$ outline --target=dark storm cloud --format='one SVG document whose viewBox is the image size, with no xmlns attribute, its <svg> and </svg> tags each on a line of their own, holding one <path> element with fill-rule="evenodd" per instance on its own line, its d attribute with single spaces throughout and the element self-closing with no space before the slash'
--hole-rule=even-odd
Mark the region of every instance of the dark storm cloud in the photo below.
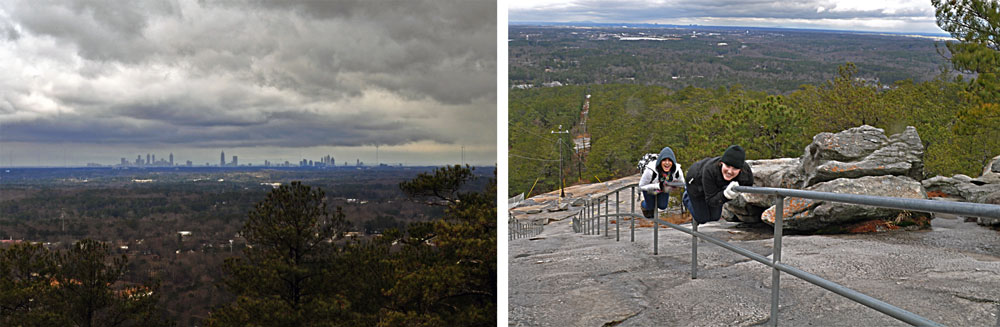
<svg viewBox="0 0 1000 327">
<path fill-rule="evenodd" d="M 364 114 L 334 120 L 321 115 L 304 113 L 275 115 L 255 124 L 240 125 L 229 122 L 225 124 L 175 125 L 164 123 L 160 120 L 110 118 L 106 117 L 67 117 L 63 119 L 48 119 L 8 125 L 4 125 L 4 141 L 11 142 L 57 143 L 78 140 L 85 140 L 106 145 L 155 143 L 160 144 L 191 145 L 199 147 L 250 147 L 259 146 L 304 147 L 320 145 L 333 146 L 397 145 L 424 140 L 431 140 L 443 143 L 452 143 L 458 137 L 410 125 L 402 121 L 380 120 L 370 115 Z"/>
<path fill-rule="evenodd" d="M 0 142 L 91 142 L 109 144 L 167 143 L 200 147 L 233 146 L 313 146 L 396 145 L 425 141 L 444 143 L 473 139 L 493 147 L 496 136 L 485 138 L 476 131 L 495 130 L 496 73 L 496 3 L 491 1 L 161 1 L 0 1 Z"/>
</svg>

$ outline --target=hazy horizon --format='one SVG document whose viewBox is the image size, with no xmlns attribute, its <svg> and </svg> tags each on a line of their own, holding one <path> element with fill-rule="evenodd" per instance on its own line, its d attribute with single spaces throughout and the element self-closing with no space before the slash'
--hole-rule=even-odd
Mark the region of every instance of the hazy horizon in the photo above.
<svg viewBox="0 0 1000 327">
<path fill-rule="evenodd" d="M 868 1 L 858 0 L 754 1 L 746 2 L 719 0 L 686 0 L 653 2 L 637 0 L 512 0 L 508 2 L 509 23 L 523 22 L 584 23 L 612 24 L 619 23 L 779 28 L 901 33 L 948 34 L 937 26 L 934 9 L 929 0 Z"/>
</svg>

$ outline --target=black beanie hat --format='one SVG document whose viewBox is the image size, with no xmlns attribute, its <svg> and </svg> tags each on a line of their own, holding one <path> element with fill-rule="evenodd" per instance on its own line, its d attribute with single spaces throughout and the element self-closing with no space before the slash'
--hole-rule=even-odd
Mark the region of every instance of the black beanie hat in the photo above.
<svg viewBox="0 0 1000 327">
<path fill-rule="evenodd" d="M 744 163 L 745 158 L 745 154 L 744 150 L 741 146 L 737 145 L 730 145 L 725 151 L 720 160 L 730 166 L 737 168 L 742 168 Z"/>
</svg>

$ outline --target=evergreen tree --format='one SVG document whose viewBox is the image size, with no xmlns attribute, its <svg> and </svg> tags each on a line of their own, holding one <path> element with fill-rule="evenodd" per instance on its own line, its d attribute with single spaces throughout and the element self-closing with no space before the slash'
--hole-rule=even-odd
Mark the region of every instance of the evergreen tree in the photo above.
<svg viewBox="0 0 1000 327">
<path fill-rule="evenodd" d="M 946 46 L 950 53 L 952 65 L 958 70 L 975 74 L 975 78 L 969 84 L 967 90 L 968 105 L 963 108 L 956 114 L 952 132 L 960 136 L 955 156 L 962 159 L 957 161 L 962 171 L 976 175 L 980 174 L 978 170 L 1000 151 L 1000 81 L 1000 3 L 994 0 L 931 0 L 936 9 L 937 24 L 961 42 L 948 42 Z"/>
<path fill-rule="evenodd" d="M 56 269 L 54 257 L 50 252 L 40 245 L 35 245 L 27 243 L 19 243 L 6 248 L 0 247 L 0 325 L 7 326 L 34 326 L 57 325 L 65 322 L 60 315 L 49 307 L 52 302 L 48 300 L 52 290 L 51 282 Z"/>
<path fill-rule="evenodd" d="M 208 322 L 209 326 L 242 326 L 253 325 L 276 326 L 329 326 L 347 324 L 349 304 L 342 294 L 348 285 L 342 284 L 339 274 L 345 270 L 337 265 L 337 252 L 332 242 L 342 236 L 348 226 L 342 213 L 331 214 L 327 211 L 324 192 L 296 182 L 274 189 L 250 214 L 240 234 L 247 240 L 248 248 L 243 251 L 244 257 L 228 259 L 223 268 L 227 275 L 224 282 L 227 289 L 238 296 L 236 302 L 214 311 Z"/>
<path fill-rule="evenodd" d="M 55 255 L 56 272 L 52 281 L 52 309 L 60 313 L 68 324 L 82 327 L 101 326 L 153 326 L 168 325 L 159 316 L 157 305 L 159 301 L 159 283 L 126 283 L 122 281 L 127 272 L 128 260 L 125 255 L 111 256 L 109 245 L 93 240 L 85 239 L 78 242 L 68 251 Z"/>
<path fill-rule="evenodd" d="M 951 54 L 951 62 L 957 70 L 976 74 L 975 80 L 970 84 L 969 91 L 984 102 L 1000 103 L 1000 3 L 994 0 L 931 0 L 936 9 L 937 23 L 943 30 L 947 31 L 960 42 L 949 42 L 945 45 Z"/>
<path fill-rule="evenodd" d="M 409 232 L 409 237 L 401 239 L 404 246 L 393 260 L 395 270 L 392 287 L 384 292 L 392 299 L 382 311 L 378 326 L 490 326 L 495 324 L 497 295 L 496 216 L 496 185 L 493 179 L 482 192 L 457 192 L 470 179 L 466 176 L 472 176 L 470 168 L 457 166 L 435 169 L 434 174 L 421 174 L 413 180 L 400 185 L 405 192 L 412 195 L 434 195 L 447 205 L 446 218 L 434 223 L 431 231 Z M 453 192 L 441 192 L 442 188 Z"/>
</svg>

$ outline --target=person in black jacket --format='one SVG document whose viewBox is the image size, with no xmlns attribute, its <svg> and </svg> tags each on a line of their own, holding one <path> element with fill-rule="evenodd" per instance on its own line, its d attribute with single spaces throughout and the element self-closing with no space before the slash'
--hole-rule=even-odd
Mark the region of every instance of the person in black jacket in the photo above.
<svg viewBox="0 0 1000 327">
<path fill-rule="evenodd" d="M 731 189 L 738 185 L 753 186 L 753 179 L 751 167 L 745 163 L 745 150 L 738 145 L 732 145 L 725 150 L 721 157 L 712 157 L 703 159 L 693 164 L 687 172 L 686 189 L 681 200 L 691 213 L 694 220 L 700 223 L 720 220 L 723 203 L 735 198 L 739 194 Z"/>
</svg>

